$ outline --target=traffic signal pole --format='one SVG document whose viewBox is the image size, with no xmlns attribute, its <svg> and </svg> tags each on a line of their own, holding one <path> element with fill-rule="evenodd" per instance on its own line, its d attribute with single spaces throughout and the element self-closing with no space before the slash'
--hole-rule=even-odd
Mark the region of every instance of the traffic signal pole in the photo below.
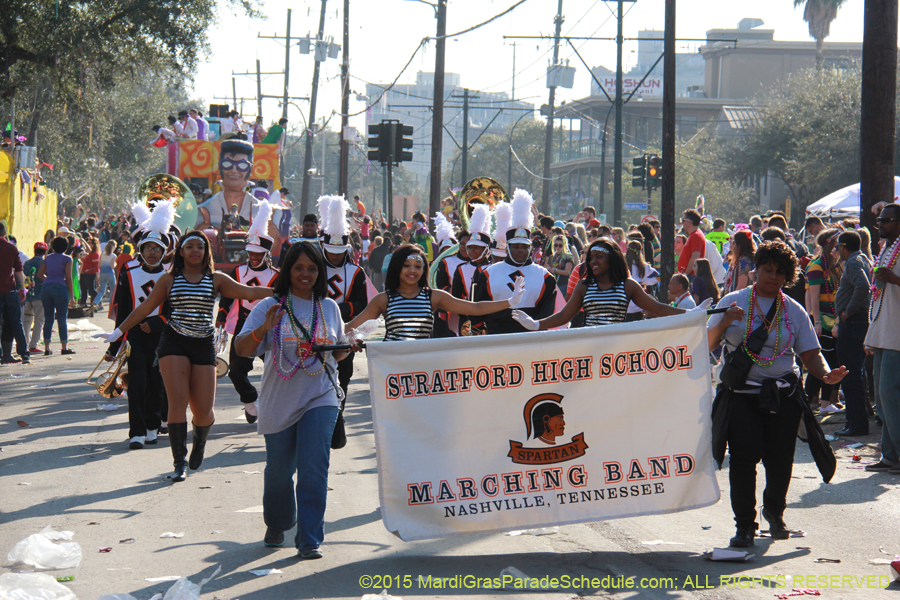
<svg viewBox="0 0 900 600">
<path fill-rule="evenodd" d="M 673 274 L 674 266 L 675 206 L 675 103 L 676 63 L 675 58 L 676 22 L 676 0 L 665 0 L 664 62 L 663 87 L 662 178 L 660 218 L 661 230 L 661 279 L 659 289 L 659 300 L 666 303 L 668 284 Z"/>
<path fill-rule="evenodd" d="M 442 194 L 442 155 L 444 94 L 447 0 L 437 0 L 436 12 L 437 26 L 437 32 L 435 46 L 435 64 L 433 109 L 432 113 L 431 164 L 429 194 L 429 215 L 433 215 L 440 210 L 440 202 Z"/>
</svg>

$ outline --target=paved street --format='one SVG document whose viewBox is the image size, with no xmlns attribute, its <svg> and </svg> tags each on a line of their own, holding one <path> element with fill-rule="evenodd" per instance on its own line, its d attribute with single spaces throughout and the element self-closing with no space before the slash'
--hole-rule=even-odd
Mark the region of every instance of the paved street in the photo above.
<svg viewBox="0 0 900 600">
<path fill-rule="evenodd" d="M 699 556 L 704 551 L 725 546 L 734 532 L 727 494 L 727 469 L 718 474 L 724 500 L 709 508 L 678 514 L 567 526 L 548 536 L 487 535 L 407 543 L 385 531 L 380 519 L 376 459 L 364 357 L 359 357 L 347 407 L 349 445 L 332 455 L 324 560 L 297 562 L 294 550 L 263 548 L 262 491 L 265 454 L 263 440 L 245 420 L 237 395 L 227 379 L 219 380 L 216 419 L 202 470 L 177 485 L 164 480 L 172 465 L 167 436 L 140 451 L 128 451 L 126 401 L 113 413 L 95 410 L 105 400 L 83 382 L 104 351 L 97 342 L 76 342 L 74 356 L 41 356 L 30 366 L 0 367 L 0 548 L 6 553 L 18 541 L 51 524 L 58 530 L 72 530 L 85 555 L 78 568 L 49 572 L 55 576 L 75 575 L 66 585 L 82 600 L 96 600 L 100 595 L 127 592 L 142 600 L 170 588 L 171 582 L 147 582 L 148 577 L 188 576 L 196 582 L 221 566 L 221 574 L 203 588 L 203 598 L 257 600 L 307 598 L 356 598 L 385 589 L 402 598 L 461 596 L 476 598 L 513 597 L 571 598 L 581 596 L 628 598 L 772 598 L 795 586 L 823 588 L 822 598 L 896 598 L 886 590 L 889 566 L 870 562 L 900 555 L 900 477 L 867 473 L 849 461 L 855 452 L 865 461 L 876 460 L 877 427 L 859 450 L 838 449 L 838 471 L 831 485 L 822 484 L 805 444 L 799 444 L 785 521 L 808 535 L 784 541 L 757 540 L 754 559 L 745 563 L 712 563 Z M 585 587 L 530 593 L 456 587 L 437 588 L 435 579 L 462 576 L 496 578 L 509 566 L 536 578 L 582 577 L 601 580 Z M 668 589 L 624 589 L 622 577 Z M 722 576 L 755 576 L 733 587 L 720 584 Z M 833 578 L 790 584 L 790 576 Z M 250 570 L 277 569 L 282 573 L 257 577 Z M 366 576 L 391 583 L 373 581 L 371 591 L 359 585 Z M 91 320 L 108 331 L 112 323 L 103 317 Z M 826 425 L 826 433 L 839 429 L 840 417 Z M 777 578 L 788 583 L 787 589 L 773 589 Z M 181 538 L 160 538 L 164 532 L 183 533 Z M 840 560 L 840 564 L 815 562 L 819 558 Z M 22 565 L 2 570 L 28 570 Z M 260 363 L 252 379 L 258 383 Z"/>
</svg>

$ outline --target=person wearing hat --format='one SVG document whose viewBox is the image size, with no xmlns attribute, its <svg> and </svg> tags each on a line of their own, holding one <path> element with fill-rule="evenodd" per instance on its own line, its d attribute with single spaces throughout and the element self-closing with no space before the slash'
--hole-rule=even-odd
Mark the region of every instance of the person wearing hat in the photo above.
<svg viewBox="0 0 900 600">
<path fill-rule="evenodd" d="M 434 269 L 435 273 L 434 278 L 436 288 L 451 294 L 452 282 L 452 275 L 456 268 L 466 261 L 462 257 L 466 255 L 459 251 L 464 248 L 464 242 L 468 237 L 468 232 L 462 232 L 459 237 L 463 239 L 462 245 L 454 235 L 452 225 L 442 212 L 436 212 L 434 218 L 436 235 L 438 243 L 438 261 Z M 458 330 L 458 316 L 446 311 L 436 311 L 435 316 L 433 337 L 456 337 Z M 456 245 L 461 249 L 451 253 L 451 248 Z"/>
<path fill-rule="evenodd" d="M 516 190 L 511 203 L 511 224 L 505 233 L 507 255 L 504 261 L 487 267 L 475 292 L 475 301 L 503 300 L 511 297 L 514 292 L 512 282 L 518 277 L 525 277 L 525 294 L 518 306 L 521 311 L 537 319 L 549 316 L 556 310 L 558 291 L 555 279 L 545 268 L 531 261 L 531 229 L 533 225 L 532 196 L 523 190 Z M 488 334 L 514 333 L 528 331 L 512 317 L 512 310 L 508 308 L 483 317 Z"/>
<path fill-rule="evenodd" d="M 342 320 L 347 323 L 361 313 L 376 295 L 376 291 L 362 268 L 352 262 L 349 240 L 351 230 L 348 215 L 351 205 L 341 196 L 323 196 L 317 201 L 323 232 L 322 246 L 326 267 L 327 287 L 327 296 L 338 304 Z M 338 363 L 338 382 L 344 394 L 332 441 L 332 449 L 344 448 L 346 441 L 343 412 L 348 386 L 353 373 L 353 352 Z"/>
<path fill-rule="evenodd" d="M 245 188 L 250 178 L 253 165 L 253 145 L 243 140 L 230 139 L 222 142 L 218 166 L 219 173 L 222 179 L 223 190 L 198 205 L 198 216 L 197 229 L 218 228 L 231 205 L 237 205 L 239 217 L 248 223 L 251 222 L 254 197 L 246 192 Z"/>
<path fill-rule="evenodd" d="M 319 217 L 314 213 L 305 215 L 301 224 L 300 233 L 299 237 L 289 239 L 282 243 L 278 266 L 280 267 L 283 260 L 290 246 L 300 241 L 308 241 L 315 244 L 321 243 L 318 236 L 319 224 Z"/>
<path fill-rule="evenodd" d="M 476 281 L 480 279 L 483 270 L 491 265 L 489 248 L 491 243 L 491 214 L 486 204 L 476 204 L 473 209 L 468 232 L 460 235 L 460 243 L 465 245 L 466 256 L 453 273 L 450 294 L 459 299 L 472 301 L 477 287 Z M 477 335 L 484 334 L 483 322 L 480 318 L 474 321 L 467 316 L 460 315 L 458 331 L 460 336 Z"/>
<path fill-rule="evenodd" d="M 163 411 L 165 406 L 163 382 L 156 356 L 161 334 L 166 324 L 167 306 L 163 303 L 148 314 L 129 334 L 130 353 L 127 360 L 129 379 L 128 390 L 129 448 L 135 450 L 158 443 L 158 431 L 166 417 Z M 141 233 L 137 246 L 137 259 L 127 262 L 120 271 L 113 299 L 116 327 L 120 326 L 135 308 L 146 300 L 159 278 L 165 273 L 163 259 L 169 248 L 170 240 L 168 230 L 175 217 L 175 210 L 172 200 L 158 202 L 149 219 L 139 224 Z M 119 339 L 110 343 L 105 356 L 106 361 L 114 361 L 124 340 Z"/>
<path fill-rule="evenodd" d="M 245 357 L 238 354 L 235 349 L 235 334 L 241 331 L 246 319 L 259 300 L 235 299 L 221 297 L 216 325 L 225 329 L 232 337 L 230 348 L 228 376 L 237 391 L 244 406 L 246 421 L 252 424 L 258 420 L 258 392 L 249 379 L 249 374 L 253 367 L 255 357 Z M 235 268 L 230 276 L 243 285 L 271 287 L 279 271 L 271 265 L 270 254 L 275 240 L 265 233 L 271 216 L 271 207 L 267 201 L 261 201 L 253 223 L 248 232 L 248 243 L 246 247 L 248 262 Z"/>
</svg>

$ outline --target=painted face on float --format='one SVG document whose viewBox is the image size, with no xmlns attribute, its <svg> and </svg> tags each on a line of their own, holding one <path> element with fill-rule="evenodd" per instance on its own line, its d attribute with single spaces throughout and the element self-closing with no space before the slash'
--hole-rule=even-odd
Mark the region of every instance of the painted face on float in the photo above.
<svg viewBox="0 0 900 600">
<path fill-rule="evenodd" d="M 223 187 L 226 191 L 235 192 L 243 191 L 250 177 L 252 166 L 252 160 L 247 154 L 241 153 L 225 153 L 220 157 L 219 168 Z"/>
</svg>

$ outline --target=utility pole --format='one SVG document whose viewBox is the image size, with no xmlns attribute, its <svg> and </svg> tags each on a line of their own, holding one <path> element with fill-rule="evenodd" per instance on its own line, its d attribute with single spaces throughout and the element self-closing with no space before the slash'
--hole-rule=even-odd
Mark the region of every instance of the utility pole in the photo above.
<svg viewBox="0 0 900 600">
<path fill-rule="evenodd" d="M 551 184 L 550 169 L 552 156 L 555 86 L 551 85 L 549 93 L 548 110 L 546 115 L 547 119 L 547 126 L 545 136 L 545 150 L 542 189 L 541 212 L 547 216 L 550 212 L 550 198 Z M 558 0 L 558 11 L 554 20 L 555 26 L 553 61 L 553 68 L 558 64 L 559 50 L 559 44 L 561 33 L 561 27 L 564 20 L 562 13 L 563 0 Z"/>
<path fill-rule="evenodd" d="M 668 283 L 673 273 L 674 261 L 675 149 L 675 127 L 676 65 L 675 61 L 676 21 L 676 0 L 665 0 L 665 11 L 663 95 L 663 119 L 661 207 L 660 221 L 661 227 L 661 284 L 659 288 L 659 297 L 662 302 L 667 302 Z M 619 215 L 621 205 L 617 198 L 616 210 Z"/>
<path fill-rule="evenodd" d="M 349 95 L 350 91 L 349 76 L 349 0 L 343 0 L 343 53 L 341 69 L 342 94 L 341 109 L 341 133 L 339 137 L 340 156 L 339 177 L 338 186 L 339 194 L 348 197 L 349 193 L 349 151 L 350 141 L 346 139 L 346 131 L 349 125 Z"/>
<path fill-rule="evenodd" d="M 312 163 L 312 125 L 315 121 L 316 106 L 320 65 L 316 59 L 314 67 L 309 114 L 307 120 L 307 124 L 305 144 L 303 180 L 301 195 L 301 214 L 304 215 L 309 212 L 309 197 L 311 180 L 310 171 Z M 324 31 L 327 0 L 322 0 L 318 31 L 316 41 L 317 45 L 322 42 L 324 35 Z"/>
<path fill-rule="evenodd" d="M 282 118 L 287 118 L 289 95 L 289 71 L 291 40 L 291 10 L 290 7 L 287 11 L 287 17 L 285 41 L 285 50 L 284 87 L 283 93 L 284 95 L 282 109 Z"/>
<path fill-rule="evenodd" d="M 877 240 L 876 217 L 870 209 L 878 202 L 892 202 L 894 194 L 894 131 L 892 127 L 883 127 L 884 123 L 893 123 L 895 116 L 895 95 L 896 89 L 898 0 L 865 0 L 864 13 L 864 34 L 862 56 L 862 75 L 860 141 L 860 223 L 874 233 L 873 240 Z"/>
<path fill-rule="evenodd" d="M 468 160 L 468 142 L 469 120 L 468 114 L 469 108 L 469 88 L 464 88 L 463 105 L 463 116 L 464 120 L 463 133 L 462 150 L 463 154 L 462 159 L 462 177 L 463 185 L 468 182 L 467 166 Z"/>
<path fill-rule="evenodd" d="M 436 50 L 433 96 L 431 151 L 431 162 L 429 196 L 429 215 L 433 215 L 440 210 L 440 201 L 442 193 L 442 151 L 445 69 L 446 34 L 446 22 L 447 0 L 437 0 L 436 13 L 437 26 L 435 52 Z"/>
<path fill-rule="evenodd" d="M 617 19 L 617 62 L 615 106 L 616 110 L 615 123 L 614 156 L 614 211 L 613 226 L 620 226 L 622 215 L 622 132 L 622 113 L 623 105 L 622 101 L 623 73 L 622 59 L 623 47 L 623 0 L 618 0 Z"/>
<path fill-rule="evenodd" d="M 512 72 L 511 99 L 515 100 L 515 76 L 516 70 L 515 72 L 516 58 L 516 46 L 517 46 L 516 42 L 511 43 L 513 49 Z"/>
<path fill-rule="evenodd" d="M 262 116 L 262 96 L 261 81 L 260 62 L 258 58 L 256 61 L 256 68 L 257 90 L 257 117 Z"/>
<path fill-rule="evenodd" d="M 232 77 L 233 99 L 232 110 L 236 110 L 237 104 L 236 85 L 236 81 L 234 76 Z"/>
</svg>

